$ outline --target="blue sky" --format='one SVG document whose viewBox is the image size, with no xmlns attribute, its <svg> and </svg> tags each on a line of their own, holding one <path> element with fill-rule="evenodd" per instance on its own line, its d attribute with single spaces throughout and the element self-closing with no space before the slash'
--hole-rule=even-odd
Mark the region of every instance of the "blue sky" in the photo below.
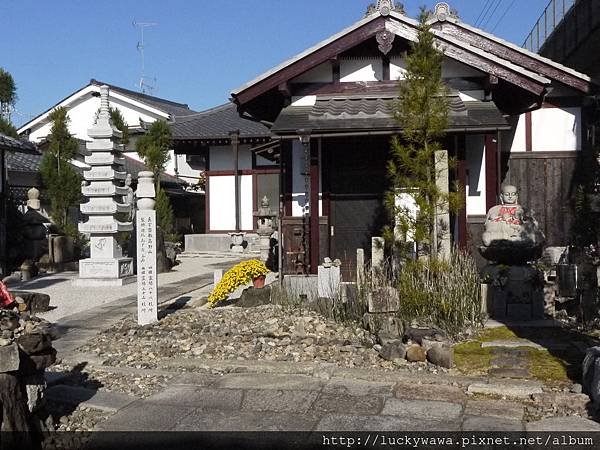
<svg viewBox="0 0 600 450">
<path fill-rule="evenodd" d="M 129 0 L 68 1 L 0 0 L 0 14 L 3 37 L 0 41 L 0 66 L 12 74 L 18 89 L 17 111 L 13 116 L 13 123 L 20 125 L 86 84 L 93 78 L 136 91 L 141 73 L 141 57 L 136 47 L 140 37 L 140 29 L 133 26 L 133 22 L 153 22 L 158 25 L 145 28 L 145 74 L 156 79 L 153 95 L 189 104 L 194 110 L 201 110 L 227 102 L 230 91 L 272 67 L 346 27 L 362 17 L 370 0 Z M 490 0 L 496 13 L 483 22 L 485 29 L 501 37 L 521 45 L 549 0 Z M 450 0 L 450 6 L 458 10 L 462 21 L 474 24 L 489 0 Z M 405 0 L 404 5 L 409 16 L 416 17 L 420 5 L 434 6 L 437 1 Z"/>
</svg>

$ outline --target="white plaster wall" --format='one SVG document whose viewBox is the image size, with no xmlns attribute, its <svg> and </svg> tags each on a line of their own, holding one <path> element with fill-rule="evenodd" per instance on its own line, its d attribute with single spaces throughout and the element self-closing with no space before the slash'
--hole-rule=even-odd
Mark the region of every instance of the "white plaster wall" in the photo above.
<svg viewBox="0 0 600 450">
<path fill-rule="evenodd" d="M 510 147 L 510 152 L 522 152 L 526 151 L 526 144 L 525 121 L 525 114 L 521 114 L 518 118 L 516 129 Z M 506 133 L 507 138 L 511 134 Z"/>
<path fill-rule="evenodd" d="M 469 90 L 467 91 L 459 91 L 459 96 L 460 98 L 463 102 L 482 101 L 485 99 L 485 92 L 482 90 Z"/>
<path fill-rule="evenodd" d="M 486 208 L 486 183 L 485 172 L 486 168 L 485 163 L 485 139 L 483 135 L 466 135 L 466 160 L 468 173 L 466 191 L 466 209 L 467 215 L 484 215 L 487 213 Z"/>
<path fill-rule="evenodd" d="M 532 112 L 532 147 L 533 151 L 575 151 L 581 149 L 581 113 L 580 108 L 543 108 Z"/>
<path fill-rule="evenodd" d="M 383 66 L 381 58 L 372 57 L 374 58 L 340 58 L 340 82 L 378 81 L 383 79 Z"/>
<path fill-rule="evenodd" d="M 187 163 L 186 159 L 186 155 L 175 155 L 174 152 L 170 152 L 171 158 L 169 162 L 165 171 L 171 175 L 175 175 L 175 161 L 177 161 L 177 173 L 179 177 L 190 183 L 194 184 L 198 182 L 198 178 L 200 177 L 201 171 L 193 168 Z"/>
<path fill-rule="evenodd" d="M 328 83 L 333 81 L 333 75 L 331 63 L 326 62 L 321 64 L 291 80 L 291 83 Z"/>
<path fill-rule="evenodd" d="M 234 176 L 209 176 L 209 193 L 208 200 L 210 209 L 209 228 L 212 231 L 230 231 L 235 230 L 235 202 Z M 253 222 L 253 196 L 252 175 L 242 175 L 240 179 L 240 225 L 243 230 L 247 230 L 254 229 Z"/>
<path fill-rule="evenodd" d="M 315 105 L 317 96 L 315 95 L 309 95 L 305 96 L 292 96 L 292 101 L 291 106 L 311 106 Z"/>
<path fill-rule="evenodd" d="M 444 58 L 442 65 L 442 78 L 449 78 L 472 77 L 484 76 L 482 72 L 472 67 L 459 62 L 454 60 L 450 58 Z"/>
<path fill-rule="evenodd" d="M 218 146 L 210 147 L 209 154 L 209 168 L 211 171 L 218 170 L 234 170 L 233 151 L 230 145 L 225 146 Z M 240 145 L 238 156 L 238 166 L 239 170 L 252 169 L 252 158 L 249 145 Z"/>
<path fill-rule="evenodd" d="M 100 98 L 92 96 L 88 94 L 67 106 L 69 120 L 69 131 L 75 138 L 86 140 L 90 140 L 87 131 L 92 125 L 95 119 L 97 111 L 100 107 Z M 146 122 L 154 122 L 159 116 L 150 114 L 111 96 L 110 99 L 110 106 L 119 110 L 123 116 L 128 126 L 140 128 L 140 119 Z M 47 121 L 42 121 L 32 127 L 29 139 L 34 142 L 39 142 L 49 135 L 52 123 Z"/>
<path fill-rule="evenodd" d="M 405 59 L 400 56 L 391 56 L 390 59 L 390 80 L 400 80 L 405 79 L 406 67 L 406 63 Z"/>
</svg>

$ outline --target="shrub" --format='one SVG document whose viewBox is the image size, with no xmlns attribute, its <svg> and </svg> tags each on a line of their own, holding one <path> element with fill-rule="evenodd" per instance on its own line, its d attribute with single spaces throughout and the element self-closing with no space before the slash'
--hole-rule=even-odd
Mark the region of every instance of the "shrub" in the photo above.
<svg viewBox="0 0 600 450">
<path fill-rule="evenodd" d="M 439 327 L 450 335 L 455 336 L 470 326 L 482 326 L 483 316 L 481 305 L 480 277 L 474 261 L 468 254 L 461 252 L 453 252 L 449 261 L 430 259 L 423 261 L 408 261 L 399 273 L 398 288 L 400 296 L 400 309 L 397 313 L 401 319 L 407 321 L 415 320 Z"/>
<path fill-rule="evenodd" d="M 228 295 L 240 286 L 250 282 L 254 279 L 267 274 L 269 271 L 261 261 L 254 259 L 238 263 L 225 273 L 223 277 L 217 284 L 211 293 L 208 297 L 208 303 L 212 308 L 218 303 L 227 299 Z"/>
</svg>

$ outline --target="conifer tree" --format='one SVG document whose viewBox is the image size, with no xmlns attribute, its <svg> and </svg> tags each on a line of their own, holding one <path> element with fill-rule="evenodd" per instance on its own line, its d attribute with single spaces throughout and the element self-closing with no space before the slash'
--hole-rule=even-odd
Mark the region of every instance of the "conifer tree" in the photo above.
<svg viewBox="0 0 600 450">
<path fill-rule="evenodd" d="M 1 68 L 0 69 L 0 117 L 10 122 L 10 107 L 14 104 L 17 99 L 15 82 L 10 73 Z"/>
<path fill-rule="evenodd" d="M 49 149 L 44 153 L 40 167 L 40 171 L 46 192 L 50 200 L 52 209 L 51 216 L 56 226 L 67 235 L 75 236 L 78 234 L 76 224 L 70 220 L 68 213 L 69 207 L 77 205 L 80 200 L 81 178 L 70 163 L 77 153 L 78 145 L 77 140 L 70 135 L 68 128 L 69 119 L 65 108 L 60 107 L 52 111 L 49 116 L 53 124 L 48 138 L 49 142 Z"/>
<path fill-rule="evenodd" d="M 448 192 L 438 187 L 436 180 L 439 174 L 435 162 L 436 152 L 443 149 L 440 141 L 443 137 L 448 121 L 448 105 L 445 93 L 446 89 L 442 80 L 442 67 L 443 55 L 434 47 L 434 37 L 427 23 L 427 12 L 421 8 L 418 38 L 406 58 L 406 66 L 405 79 L 399 82 L 399 100 L 396 106 L 395 116 L 402 130 L 400 136 L 392 138 L 392 155 L 387 167 L 392 186 L 386 197 L 386 205 L 398 228 L 405 237 L 409 235 L 417 244 L 417 248 L 420 256 L 435 254 L 437 245 L 434 239 L 436 225 L 436 215 L 440 208 L 445 208 L 455 212 L 460 206 L 460 198 L 456 192 Z M 418 210 L 416 216 L 407 206 L 398 206 L 395 201 L 399 192 L 403 192 L 411 197 Z M 393 241 L 393 231 L 389 228 L 385 230 L 386 237 Z"/>
<path fill-rule="evenodd" d="M 156 185 L 156 205 L 155 207 L 158 225 L 163 231 L 167 240 L 178 240 L 178 236 L 174 234 L 174 226 L 175 220 L 173 210 L 168 197 L 160 185 L 160 176 L 170 158 L 169 153 L 171 145 L 172 134 L 166 122 L 162 121 L 155 121 L 149 128 L 146 134 L 137 140 L 137 149 L 138 153 L 143 159 L 146 166 L 153 172 Z"/>
</svg>

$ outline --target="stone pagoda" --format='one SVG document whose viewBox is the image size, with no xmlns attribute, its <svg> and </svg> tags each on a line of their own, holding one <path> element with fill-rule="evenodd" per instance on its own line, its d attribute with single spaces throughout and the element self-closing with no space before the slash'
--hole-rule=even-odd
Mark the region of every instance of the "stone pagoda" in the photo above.
<svg viewBox="0 0 600 450">
<path fill-rule="evenodd" d="M 80 205 L 81 212 L 88 216 L 88 221 L 79 224 L 79 232 L 90 235 L 90 258 L 79 261 L 79 279 L 75 281 L 77 285 L 119 285 L 134 281 L 132 259 L 122 255 L 122 251 L 116 240 L 116 233 L 124 231 L 133 231 L 133 223 L 117 220 L 117 213 L 127 218 L 133 205 L 120 202 L 128 192 L 128 188 L 123 184 L 127 174 L 123 171 L 124 159 L 121 155 L 120 139 L 123 134 L 110 123 L 109 103 L 109 87 L 105 85 L 100 87 L 101 97 L 101 106 L 97 121 L 87 132 L 93 140 L 85 145 L 88 153 L 85 157 L 85 162 L 92 167 L 84 173 L 85 180 L 82 184 L 82 193 L 89 201 Z"/>
</svg>

